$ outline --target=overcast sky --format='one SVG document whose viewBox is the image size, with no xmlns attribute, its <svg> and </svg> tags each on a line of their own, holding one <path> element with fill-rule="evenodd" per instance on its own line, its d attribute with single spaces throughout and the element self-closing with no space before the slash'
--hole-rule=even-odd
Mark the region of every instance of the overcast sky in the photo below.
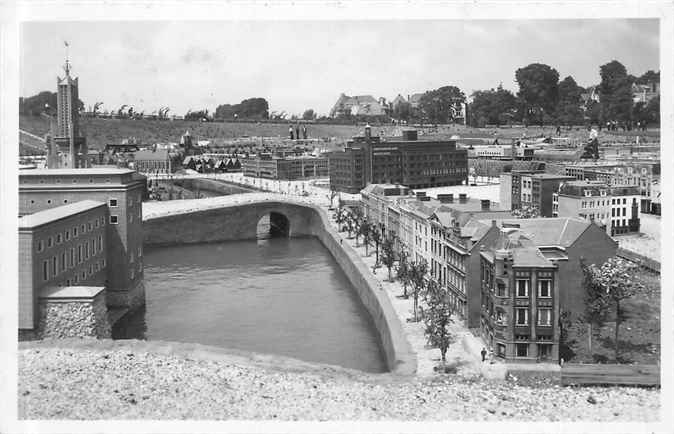
<svg viewBox="0 0 674 434">
<path fill-rule="evenodd" d="M 124 103 L 149 113 L 161 106 L 170 105 L 173 115 L 206 108 L 212 112 L 219 103 L 237 103 L 248 97 L 265 97 L 269 102 L 271 110 L 284 110 L 298 114 L 310 107 L 323 114 L 328 112 L 341 92 L 351 95 L 369 94 L 391 99 L 399 93 L 406 95 L 448 85 L 456 85 L 468 95 L 475 90 L 496 87 L 501 81 L 504 87 L 516 91 L 515 70 L 534 62 L 546 63 L 558 70 L 561 79 L 571 74 L 581 86 L 599 83 L 599 66 L 614 59 L 621 61 L 630 73 L 638 76 L 650 69 L 659 70 L 659 29 L 657 20 L 602 20 L 435 21 L 345 21 L 153 22 L 111 22 L 27 23 L 22 26 L 21 53 L 21 96 L 30 96 L 44 90 L 56 91 L 56 75 L 62 75 L 65 52 L 63 41 L 67 39 L 74 75 L 80 79 L 80 97 L 87 107 L 102 100 L 104 109 L 116 109 Z"/>
</svg>

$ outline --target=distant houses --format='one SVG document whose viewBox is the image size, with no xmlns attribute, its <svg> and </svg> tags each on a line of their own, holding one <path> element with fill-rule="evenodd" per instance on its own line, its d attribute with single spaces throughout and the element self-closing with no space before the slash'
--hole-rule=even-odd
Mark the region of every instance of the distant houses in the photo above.
<svg viewBox="0 0 674 434">
<path fill-rule="evenodd" d="M 225 172 L 241 171 L 241 162 L 237 156 L 228 156 L 218 157 L 202 155 L 192 155 L 184 158 L 182 162 L 182 168 L 196 171 L 200 173 Z"/>
<path fill-rule="evenodd" d="M 390 116 L 399 104 L 408 103 L 412 109 L 418 109 L 422 97 L 425 93 L 417 93 L 407 96 L 406 98 L 399 94 L 391 101 L 387 102 L 386 98 L 382 97 L 376 98 L 371 95 L 361 95 L 351 96 L 341 93 L 329 114 L 330 118 L 351 117 L 361 117 L 372 118 Z"/>
</svg>

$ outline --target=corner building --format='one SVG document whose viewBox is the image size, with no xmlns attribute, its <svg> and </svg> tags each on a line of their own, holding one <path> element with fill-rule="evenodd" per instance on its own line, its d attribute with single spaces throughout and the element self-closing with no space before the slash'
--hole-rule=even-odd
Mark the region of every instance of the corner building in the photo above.
<svg viewBox="0 0 674 434">
<path fill-rule="evenodd" d="M 456 142 L 452 140 L 442 141 L 419 141 L 415 130 L 403 131 L 402 137 L 386 138 L 372 137 L 369 125 L 365 130 L 365 135 L 356 137 L 349 141 L 344 151 L 331 153 L 329 157 L 330 185 L 334 190 L 357 194 L 368 184 L 400 184 L 410 188 L 425 188 L 454 185 L 460 185 L 467 181 L 468 174 L 467 151 L 456 148 Z"/>
<path fill-rule="evenodd" d="M 85 169 L 39 169 L 21 172 L 19 176 L 19 216 L 31 214 L 61 206 L 87 200 L 102 202 L 107 205 L 108 214 L 106 228 L 107 250 L 107 276 L 105 280 L 107 305 L 111 307 L 122 307 L 132 310 L 144 304 L 142 249 L 143 238 L 142 221 L 142 198 L 146 189 L 146 178 L 131 169 L 105 168 L 89 168 Z"/>
</svg>

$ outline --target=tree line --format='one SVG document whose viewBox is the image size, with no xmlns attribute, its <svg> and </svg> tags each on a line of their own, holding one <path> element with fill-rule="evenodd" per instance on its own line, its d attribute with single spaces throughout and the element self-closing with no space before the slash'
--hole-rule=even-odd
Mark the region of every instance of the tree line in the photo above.
<svg viewBox="0 0 674 434">
<path fill-rule="evenodd" d="M 577 84 L 572 75 L 560 80 L 558 71 L 547 64 L 534 63 L 519 69 L 514 73 L 519 89 L 516 95 L 499 85 L 496 89 L 475 91 L 472 95 L 472 101 L 468 107 L 468 122 L 471 126 L 482 127 L 488 124 L 501 125 L 515 123 L 549 125 L 575 125 L 616 123 L 628 130 L 637 124 L 659 124 L 659 94 L 647 103 L 642 102 L 634 103 L 632 85 L 659 83 L 660 72 L 648 71 L 640 77 L 631 76 L 620 62 L 614 60 L 599 67 L 600 82 L 598 86 L 585 89 Z"/>
</svg>

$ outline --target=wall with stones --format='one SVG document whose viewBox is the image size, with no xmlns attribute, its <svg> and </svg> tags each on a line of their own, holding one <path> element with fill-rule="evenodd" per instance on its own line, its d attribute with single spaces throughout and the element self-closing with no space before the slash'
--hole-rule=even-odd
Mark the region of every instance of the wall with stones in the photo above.
<svg viewBox="0 0 674 434">
<path fill-rule="evenodd" d="M 51 302 L 47 300 L 42 300 L 39 305 L 39 320 L 38 329 L 35 337 L 39 339 L 48 338 L 87 337 L 110 338 L 111 334 L 104 294 L 101 293 L 89 301 Z"/>
<path fill-rule="evenodd" d="M 300 204 L 276 202 L 261 202 L 252 204 L 228 206 L 221 208 L 175 215 L 154 217 L 144 220 L 145 246 L 252 239 L 257 237 L 257 223 L 262 216 L 269 212 L 279 212 L 288 217 L 290 224 L 290 236 L 316 236 L 330 252 L 349 279 L 370 315 L 377 330 L 389 370 L 396 374 L 405 375 L 413 375 L 417 369 L 416 356 L 406 338 L 401 324 L 388 297 L 371 274 L 356 252 L 345 243 L 340 243 L 341 236 L 331 225 L 325 212 L 315 206 Z"/>
</svg>

